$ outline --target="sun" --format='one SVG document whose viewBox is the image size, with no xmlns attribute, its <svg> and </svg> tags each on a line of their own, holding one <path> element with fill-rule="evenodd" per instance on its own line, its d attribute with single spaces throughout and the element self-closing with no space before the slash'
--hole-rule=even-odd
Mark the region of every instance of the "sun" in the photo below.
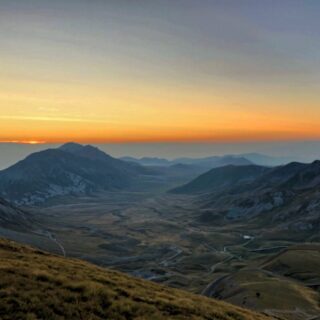
<svg viewBox="0 0 320 320">
<path fill-rule="evenodd" d="M 34 145 L 39 144 L 43 144 L 46 142 L 44 141 L 31 140 L 29 141 L 23 141 L 22 143 Z"/>
<path fill-rule="evenodd" d="M 4 141 L 0 141 L 0 143 L 8 143 L 25 144 L 35 145 L 40 144 L 45 144 L 46 142 L 47 141 L 33 140 L 2 140 Z"/>
</svg>

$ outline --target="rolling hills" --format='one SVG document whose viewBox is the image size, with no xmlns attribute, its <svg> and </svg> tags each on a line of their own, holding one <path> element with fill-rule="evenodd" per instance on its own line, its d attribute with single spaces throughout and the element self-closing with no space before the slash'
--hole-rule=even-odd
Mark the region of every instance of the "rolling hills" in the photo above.
<svg viewBox="0 0 320 320">
<path fill-rule="evenodd" d="M 45 319 L 111 319 L 115 320 L 136 319 L 173 319 L 260 320 L 266 320 L 272 318 L 221 302 L 217 301 L 178 290 L 161 286 L 147 281 L 136 279 L 112 270 L 103 269 L 79 260 L 62 258 L 51 254 L 6 240 L 0 240 L 0 318 L 4 320 Z"/>
<path fill-rule="evenodd" d="M 320 298 L 319 266 L 320 260 L 320 244 L 302 244 L 300 245 L 291 246 L 268 258 L 260 264 L 253 260 L 250 265 L 239 270 L 223 276 L 213 283 L 205 293 L 206 295 L 224 300 L 247 308 L 258 310 L 263 310 L 270 315 L 286 319 L 317 319 L 320 312 L 319 300 Z"/>
<path fill-rule="evenodd" d="M 189 158 L 185 157 L 177 158 L 172 160 L 164 159 L 165 158 L 145 157 L 139 159 L 131 157 L 122 157 L 121 159 L 125 161 L 137 163 L 146 166 L 171 166 L 179 164 L 186 165 L 190 165 L 200 167 L 208 170 L 213 168 L 225 166 L 230 165 L 242 166 L 254 164 L 250 160 L 240 155 L 239 156 L 235 155 L 226 155 L 222 156 L 215 156 L 200 158 Z"/>
</svg>

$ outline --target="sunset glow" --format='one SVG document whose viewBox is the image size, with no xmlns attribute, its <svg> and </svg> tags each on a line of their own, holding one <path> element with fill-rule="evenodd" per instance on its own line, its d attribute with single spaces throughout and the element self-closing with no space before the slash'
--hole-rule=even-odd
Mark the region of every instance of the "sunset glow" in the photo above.
<svg viewBox="0 0 320 320">
<path fill-rule="evenodd" d="M 320 47 L 317 37 L 318 17 L 313 16 L 320 5 L 299 7 L 294 0 L 289 7 L 285 1 L 272 5 L 258 4 L 254 13 L 250 5 L 230 6 L 222 2 L 206 1 L 202 4 L 187 0 L 184 8 L 171 2 L 163 1 L 141 7 L 129 4 L 123 6 L 114 1 L 96 1 L 88 2 L 80 0 L 74 5 L 64 1 L 41 1 L 33 0 L 25 2 L 15 0 L 0 2 L 1 49 L 0 56 L 0 140 L 34 144 L 45 142 L 62 142 L 66 141 L 91 142 L 228 141 L 259 141 L 320 139 L 319 79 L 320 75 L 319 58 Z M 286 10 L 291 11 L 286 21 L 279 19 Z"/>
<path fill-rule="evenodd" d="M 5 143 L 22 144 L 29 144 L 31 145 L 44 144 L 47 142 L 45 141 L 36 141 L 32 140 L 28 141 L 22 140 L 2 140 L 4 141 L 0 141 L 0 143 Z"/>
</svg>

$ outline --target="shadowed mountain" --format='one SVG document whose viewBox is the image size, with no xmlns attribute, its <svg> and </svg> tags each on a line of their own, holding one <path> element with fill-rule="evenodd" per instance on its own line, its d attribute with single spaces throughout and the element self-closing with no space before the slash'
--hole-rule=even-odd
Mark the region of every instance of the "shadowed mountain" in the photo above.
<svg viewBox="0 0 320 320">
<path fill-rule="evenodd" d="M 195 194 L 200 193 L 204 193 L 213 192 L 213 191 L 230 187 L 235 187 L 236 185 L 250 183 L 270 170 L 269 168 L 258 166 L 253 165 L 245 166 L 236 166 L 231 165 L 213 169 L 201 175 L 189 183 L 183 186 L 177 188 L 170 191 L 172 193 L 193 193 Z"/>
<path fill-rule="evenodd" d="M 37 246 L 55 253 L 61 253 L 61 249 L 58 243 L 54 237 L 39 221 L 39 217 L 33 212 L 18 208 L 12 205 L 6 201 L 0 198 L 0 237 L 5 237 L 5 238 L 20 242 Z"/>
<path fill-rule="evenodd" d="M 263 187 L 270 186 L 276 186 L 280 185 L 284 183 L 294 176 L 305 168 L 309 166 L 309 164 L 305 164 L 296 162 L 293 162 L 286 165 L 276 167 L 268 171 L 261 179 L 257 179 L 257 180 L 255 184 L 258 187 L 265 186 Z"/>
<path fill-rule="evenodd" d="M 187 184 L 171 190 L 172 193 L 206 193 L 216 191 L 221 191 L 230 188 L 236 193 L 240 193 L 246 190 L 259 190 L 269 188 L 296 189 L 303 189 L 314 188 L 320 185 L 320 161 L 318 160 L 309 164 L 293 162 L 286 165 L 273 168 L 252 165 L 250 166 L 227 166 L 213 169 L 201 175 Z"/>
<path fill-rule="evenodd" d="M 165 287 L 148 281 L 140 280 L 112 270 L 103 269 L 79 260 L 63 258 L 6 240 L 0 240 L 0 259 L 1 263 L 0 274 L 1 298 L 0 304 L 1 316 L 2 320 L 21 319 L 112 319 L 116 320 L 135 319 L 207 319 L 234 320 L 239 319 L 248 320 L 266 320 L 271 318 L 236 306 L 179 290 Z"/>
<path fill-rule="evenodd" d="M 100 190 L 120 190 L 128 188 L 136 177 L 144 173 L 144 169 L 140 166 L 135 164 L 134 165 L 111 157 L 96 148 L 89 146 L 83 146 L 75 144 L 67 144 L 58 149 L 50 149 L 32 154 L 25 159 L 7 169 L 0 172 L 0 193 L 5 199 L 18 204 L 32 204 L 44 202 L 45 200 L 56 196 L 67 195 L 91 194 Z"/>
<path fill-rule="evenodd" d="M 226 220 L 233 221 L 246 220 L 254 218 L 257 227 L 264 226 L 271 228 L 277 227 L 271 231 L 279 237 L 283 237 L 286 232 L 291 239 L 296 238 L 300 241 L 305 237 L 316 237 L 317 232 L 320 222 L 319 210 L 320 206 L 319 194 L 320 188 L 320 160 L 309 164 L 294 163 L 274 168 L 270 168 L 255 166 L 234 167 L 230 166 L 214 169 L 200 176 L 187 184 L 170 191 L 172 193 L 201 195 L 196 204 L 203 213 L 200 219 L 222 223 Z M 300 231 L 297 234 L 291 231 Z"/>
<path fill-rule="evenodd" d="M 320 161 L 318 160 L 317 160 L 312 163 L 307 165 L 302 165 L 298 171 L 283 184 L 283 188 L 284 187 L 295 189 L 308 189 L 315 188 L 320 186 Z"/>
<path fill-rule="evenodd" d="M 32 216 L 28 213 L 11 205 L 11 204 L 4 200 L 0 198 L 0 227 L 6 229 L 11 229 L 13 230 L 22 231 L 31 229 L 34 222 Z"/>
</svg>

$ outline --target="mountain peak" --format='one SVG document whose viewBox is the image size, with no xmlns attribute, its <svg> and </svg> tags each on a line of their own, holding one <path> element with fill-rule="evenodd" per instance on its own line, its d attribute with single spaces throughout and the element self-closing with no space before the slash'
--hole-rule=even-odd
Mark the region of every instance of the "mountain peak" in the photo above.
<svg viewBox="0 0 320 320">
<path fill-rule="evenodd" d="M 316 160 L 312 162 L 313 165 L 320 166 L 320 160 Z"/>
<path fill-rule="evenodd" d="M 64 151 L 71 152 L 76 152 L 84 148 L 84 146 L 80 144 L 72 142 L 67 142 L 69 143 L 66 143 L 59 147 L 59 149 Z"/>
<path fill-rule="evenodd" d="M 17 204 L 31 205 L 44 202 L 48 199 L 58 196 L 77 195 L 88 195 L 101 190 L 118 190 L 128 188 L 131 182 L 136 176 L 140 174 L 139 168 L 120 160 L 113 158 L 97 148 L 93 146 L 85 146 L 71 142 L 64 145 L 57 149 L 49 149 L 34 153 L 30 155 L 25 159 L 10 167 L 0 172 L 0 193 L 5 199 Z"/>
<path fill-rule="evenodd" d="M 84 157 L 99 160 L 97 159 L 104 160 L 107 158 L 109 159 L 111 157 L 105 153 L 98 148 L 94 146 L 90 145 L 82 145 L 77 143 L 71 142 L 69 142 L 59 147 L 59 150 L 74 154 L 75 155 Z"/>
<path fill-rule="evenodd" d="M 89 158 L 95 160 L 102 160 L 111 159 L 111 157 L 96 147 L 91 145 L 82 145 L 77 143 L 71 142 L 69 142 L 59 147 L 59 150 L 70 153 L 75 154 L 73 155 Z"/>
</svg>

